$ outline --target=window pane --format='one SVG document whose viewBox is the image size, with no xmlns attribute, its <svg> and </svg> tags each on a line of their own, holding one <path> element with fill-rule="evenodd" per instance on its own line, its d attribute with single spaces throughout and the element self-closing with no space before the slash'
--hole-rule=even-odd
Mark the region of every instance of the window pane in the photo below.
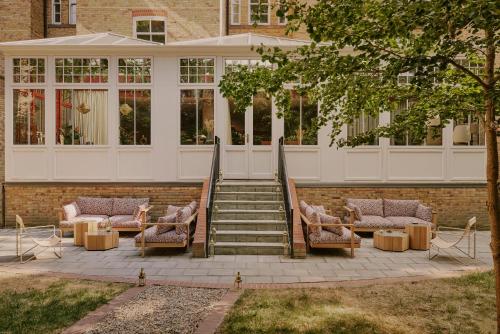
<svg viewBox="0 0 500 334">
<path fill-rule="evenodd" d="M 135 90 L 135 100 L 136 108 L 135 106 L 136 116 L 136 140 L 135 145 L 151 145 L 151 90 Z"/>
<path fill-rule="evenodd" d="M 44 90 L 15 89 L 13 94 L 14 128 L 14 145 L 43 145 L 45 142 L 45 101 Z"/>
<path fill-rule="evenodd" d="M 156 34 L 151 36 L 152 38 L 151 40 L 155 42 L 161 43 L 165 44 L 165 36 L 164 34 L 158 35 L 160 34 Z"/>
<path fill-rule="evenodd" d="M 300 95 L 295 91 L 291 91 L 291 107 L 290 112 L 285 114 L 284 121 L 285 145 L 299 145 L 300 143 Z"/>
<path fill-rule="evenodd" d="M 476 146 L 481 145 L 485 145 L 485 132 L 483 123 L 475 116 L 467 115 L 454 120 L 453 141 L 453 145 L 471 145 Z"/>
<path fill-rule="evenodd" d="M 318 143 L 316 124 L 315 123 L 317 119 L 318 113 L 318 107 L 317 103 L 310 102 L 308 96 L 302 96 L 302 132 L 301 145 L 317 145 Z"/>
<path fill-rule="evenodd" d="M 135 112 L 134 107 L 134 90 L 119 90 L 119 110 L 120 122 L 119 129 L 120 141 L 120 145 L 134 145 L 134 116 Z"/>
<path fill-rule="evenodd" d="M 348 138 L 355 137 L 364 133 L 372 130 L 378 127 L 379 120 L 378 116 L 374 116 L 362 114 L 362 115 L 354 119 L 352 124 L 348 124 Z M 379 143 L 378 137 L 374 139 L 374 140 L 364 144 L 367 145 L 378 145 Z"/>
<path fill-rule="evenodd" d="M 56 92 L 56 143 L 66 145 L 107 145 L 107 117 L 108 95 L 107 90 L 68 89 L 58 89 Z"/>
<path fill-rule="evenodd" d="M 165 32 L 165 22 L 162 20 L 157 20 L 155 21 L 151 21 L 151 31 L 154 32 Z"/>
<path fill-rule="evenodd" d="M 271 98 L 267 97 L 266 93 L 257 93 L 253 99 L 253 145 L 271 145 L 272 141 L 272 105 Z"/>
<path fill-rule="evenodd" d="M 210 144 L 210 145 L 214 143 L 214 91 L 210 89 L 203 89 L 198 91 L 199 92 L 198 107 L 198 144 Z"/>
<path fill-rule="evenodd" d="M 150 32 L 150 21 L 148 20 L 141 20 L 136 22 L 136 32 Z"/>
<path fill-rule="evenodd" d="M 14 58 L 13 61 L 13 83 L 41 83 L 45 82 L 45 60 L 42 58 Z"/>
<path fill-rule="evenodd" d="M 230 145 L 245 145 L 245 113 L 235 111 L 235 105 L 233 99 L 228 99 L 228 117 L 230 129 L 228 133 L 227 144 Z"/>
<path fill-rule="evenodd" d="M 181 90 L 181 144 L 186 145 L 196 145 L 196 110 L 197 106 L 196 97 L 196 90 Z"/>
</svg>

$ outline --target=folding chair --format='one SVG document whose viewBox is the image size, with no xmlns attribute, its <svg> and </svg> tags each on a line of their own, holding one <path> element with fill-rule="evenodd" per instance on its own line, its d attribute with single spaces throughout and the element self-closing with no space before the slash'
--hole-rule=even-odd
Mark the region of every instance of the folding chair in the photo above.
<svg viewBox="0 0 500 334">
<path fill-rule="evenodd" d="M 25 226 L 22 218 L 18 215 L 16 215 L 16 253 L 19 258 L 20 256 L 20 262 L 25 263 L 33 259 L 36 259 L 37 255 L 42 254 L 46 249 L 52 248 L 54 253 L 58 258 L 62 258 L 62 240 L 61 236 L 56 235 L 56 225 L 50 225 L 30 227 Z M 52 232 L 49 237 L 39 238 L 30 234 L 30 232 L 35 231 L 42 231 L 47 228 L 51 228 Z M 22 247 L 23 237 L 28 237 L 35 245 L 25 251 L 23 251 Z M 22 256 L 26 256 L 29 251 L 33 251 L 33 255 L 24 261 Z M 38 253 L 34 252 L 39 247 L 44 249 Z M 59 254 L 56 250 L 56 247 L 59 247 Z"/>
<path fill-rule="evenodd" d="M 430 241 L 431 245 L 429 249 L 429 261 L 439 255 L 440 249 L 451 249 L 453 248 L 458 250 L 462 253 L 473 259 L 475 258 L 476 254 L 476 217 L 472 217 L 468 222 L 464 228 L 449 227 L 443 226 L 438 226 L 436 233 L 436 237 Z M 457 233 L 452 233 L 456 231 L 461 231 L 463 232 L 457 240 L 453 241 L 449 241 L 444 239 L 439 236 L 442 235 L 453 235 L 457 236 Z M 458 247 L 458 244 L 466 237 L 468 243 L 467 252 Z M 431 250 L 433 247 L 437 248 L 437 253 L 431 257 Z M 473 242 L 473 246 L 472 255 L 471 254 L 471 237 Z M 448 230 L 448 232 L 444 232 L 440 230 Z"/>
</svg>

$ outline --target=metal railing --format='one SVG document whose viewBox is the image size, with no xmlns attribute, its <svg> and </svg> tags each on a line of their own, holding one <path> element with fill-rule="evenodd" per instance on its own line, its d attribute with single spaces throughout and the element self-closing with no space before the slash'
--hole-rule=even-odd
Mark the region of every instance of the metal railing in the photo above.
<svg viewBox="0 0 500 334">
<path fill-rule="evenodd" d="M 209 180 L 207 199 L 206 210 L 206 229 L 205 256 L 209 257 L 210 238 L 212 217 L 212 211 L 215 192 L 216 184 L 218 183 L 220 175 L 220 138 L 215 135 L 215 140 L 214 149 Z"/>
<path fill-rule="evenodd" d="M 289 253 L 292 258 L 294 256 L 293 251 L 293 210 L 292 199 L 290 191 L 286 162 L 284 148 L 284 140 L 281 136 L 279 140 L 278 163 L 278 179 L 281 184 L 283 197 L 285 208 L 286 221 L 288 232 L 288 239 L 290 252 Z"/>
</svg>

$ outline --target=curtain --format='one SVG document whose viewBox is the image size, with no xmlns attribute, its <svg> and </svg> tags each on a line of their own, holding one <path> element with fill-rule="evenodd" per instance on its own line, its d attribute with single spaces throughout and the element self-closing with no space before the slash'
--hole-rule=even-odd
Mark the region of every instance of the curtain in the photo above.
<svg viewBox="0 0 500 334">
<path fill-rule="evenodd" d="M 107 145 L 107 110 L 108 102 L 107 91 L 101 90 L 75 90 L 73 97 L 73 112 L 75 116 L 74 125 L 74 137 L 75 144 L 100 145 Z M 88 108 L 88 112 L 83 112 Z"/>
</svg>

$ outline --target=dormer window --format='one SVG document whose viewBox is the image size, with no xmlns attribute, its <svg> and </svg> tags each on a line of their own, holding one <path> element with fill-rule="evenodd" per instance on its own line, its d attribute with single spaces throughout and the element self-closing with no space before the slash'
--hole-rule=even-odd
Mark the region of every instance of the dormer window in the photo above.
<svg viewBox="0 0 500 334">
<path fill-rule="evenodd" d="M 61 24 L 61 0 L 53 0 L 52 5 L 52 23 L 55 24 Z"/>
<path fill-rule="evenodd" d="M 139 39 L 156 42 L 163 43 L 163 45 L 166 41 L 166 19 L 163 17 L 134 17 L 134 36 Z"/>
</svg>

